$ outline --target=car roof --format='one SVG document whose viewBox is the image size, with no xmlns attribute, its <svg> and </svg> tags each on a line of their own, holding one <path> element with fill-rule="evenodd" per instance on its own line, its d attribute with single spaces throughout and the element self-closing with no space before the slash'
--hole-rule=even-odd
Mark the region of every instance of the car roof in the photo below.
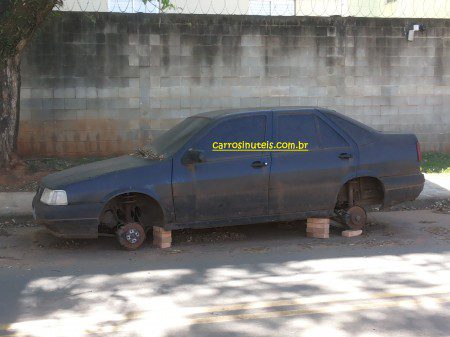
<svg viewBox="0 0 450 337">
<path fill-rule="evenodd" d="M 277 112 L 294 111 L 309 111 L 317 109 L 322 109 L 314 106 L 285 106 L 283 107 L 263 107 L 245 108 L 227 109 L 211 111 L 205 112 L 195 115 L 195 117 L 203 117 L 215 119 L 220 118 L 225 116 L 252 113 L 271 111 Z"/>
</svg>

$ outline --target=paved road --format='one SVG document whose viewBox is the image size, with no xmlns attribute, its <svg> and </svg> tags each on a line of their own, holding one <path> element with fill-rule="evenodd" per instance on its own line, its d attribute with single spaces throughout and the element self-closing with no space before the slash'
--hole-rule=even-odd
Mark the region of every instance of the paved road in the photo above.
<svg viewBox="0 0 450 337">
<path fill-rule="evenodd" d="M 371 223 L 361 237 L 343 238 L 336 229 L 329 240 L 304 238 L 305 227 L 301 224 L 280 224 L 231 228 L 227 230 L 212 230 L 176 232 L 173 249 L 157 250 L 148 245 L 138 252 L 124 252 L 111 238 L 89 241 L 66 241 L 53 238 L 40 227 L 7 226 L 0 231 L 0 335 L 27 336 L 178 336 L 307 336 L 360 337 L 375 336 L 450 336 L 450 214 L 428 211 L 407 211 L 401 212 L 371 213 Z"/>
</svg>

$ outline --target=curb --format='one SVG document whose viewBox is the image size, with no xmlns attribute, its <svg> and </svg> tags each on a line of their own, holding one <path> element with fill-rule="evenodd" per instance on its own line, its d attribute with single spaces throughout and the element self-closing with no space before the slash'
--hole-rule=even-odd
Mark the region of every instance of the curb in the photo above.
<svg viewBox="0 0 450 337">
<path fill-rule="evenodd" d="M 0 217 L 17 216 L 32 216 L 32 200 L 36 192 L 0 192 Z"/>
</svg>

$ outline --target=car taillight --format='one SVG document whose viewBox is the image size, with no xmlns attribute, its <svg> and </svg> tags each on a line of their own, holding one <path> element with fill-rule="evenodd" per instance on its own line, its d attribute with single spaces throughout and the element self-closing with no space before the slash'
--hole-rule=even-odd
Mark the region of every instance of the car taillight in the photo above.
<svg viewBox="0 0 450 337">
<path fill-rule="evenodd" d="M 419 162 L 423 161 L 422 160 L 422 155 L 420 147 L 420 144 L 417 140 L 416 144 L 417 156 Z"/>
</svg>

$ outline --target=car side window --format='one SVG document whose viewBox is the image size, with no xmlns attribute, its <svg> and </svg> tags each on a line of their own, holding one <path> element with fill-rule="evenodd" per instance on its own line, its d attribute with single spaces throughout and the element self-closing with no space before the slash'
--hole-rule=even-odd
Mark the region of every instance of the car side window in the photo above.
<svg viewBox="0 0 450 337">
<path fill-rule="evenodd" d="M 355 121 L 350 121 L 344 117 L 340 117 L 331 113 L 328 113 L 327 116 L 329 118 L 351 137 L 360 145 L 365 145 L 370 143 L 376 140 L 376 138 L 374 134 L 375 130 L 359 122 Z"/>
<path fill-rule="evenodd" d="M 287 142 L 292 142 L 296 143 L 301 142 L 307 142 L 309 151 L 318 147 L 318 141 L 317 132 L 314 115 L 310 114 L 280 114 L 277 119 L 277 137 L 276 141 Z"/>
<path fill-rule="evenodd" d="M 335 131 L 327 124 L 319 118 L 317 118 L 318 127 L 319 131 L 320 138 L 321 148 L 335 148 L 350 147 L 346 140 Z"/>
<path fill-rule="evenodd" d="M 246 156 L 253 152 L 247 151 L 217 151 L 213 151 L 212 146 L 214 142 L 236 144 L 235 150 L 239 150 L 239 142 L 265 142 L 266 124 L 266 115 L 254 115 L 228 119 L 218 123 L 195 145 L 196 148 L 205 152 L 207 159 L 238 157 Z"/>
</svg>

